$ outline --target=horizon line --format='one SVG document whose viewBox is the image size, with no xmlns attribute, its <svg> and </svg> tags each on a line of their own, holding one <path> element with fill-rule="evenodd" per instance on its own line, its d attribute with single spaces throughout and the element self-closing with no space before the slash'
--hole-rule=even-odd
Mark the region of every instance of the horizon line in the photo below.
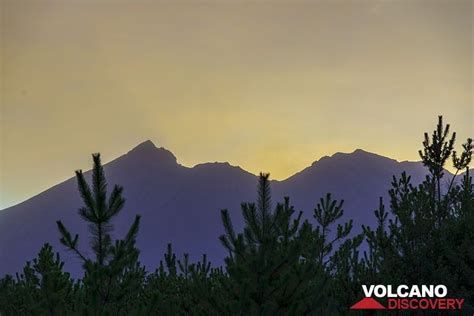
<svg viewBox="0 0 474 316">
<path fill-rule="evenodd" d="M 157 150 L 165 150 L 172 154 L 176 159 L 176 163 L 181 166 L 187 168 L 192 169 L 198 166 L 208 164 L 227 164 L 232 167 L 240 169 L 258 178 L 258 173 L 251 172 L 239 165 L 234 165 L 227 161 L 210 161 L 198 163 L 191 166 L 188 166 L 180 163 L 179 160 L 172 151 L 165 147 L 157 147 L 151 139 L 146 139 L 140 142 L 136 145 L 126 152 L 104 162 L 104 168 L 108 164 L 132 152 L 141 146 L 151 144 Z M 338 154 L 349 155 L 361 152 L 387 159 L 392 160 L 398 163 L 421 163 L 421 160 L 400 160 L 373 152 L 365 150 L 361 148 L 356 148 L 350 152 L 337 151 L 331 154 L 322 155 L 322 156 L 315 160 L 309 165 L 294 173 L 282 179 L 271 179 L 271 181 L 283 182 L 310 168 L 325 158 L 331 158 Z M 30 196 L 10 205 L 0 205 L 0 212 L 21 204 L 49 190 L 74 178 L 74 176 L 70 176 L 59 181 L 55 184 Z M 446 169 L 446 171 L 453 175 L 453 173 Z M 83 172 L 88 172 L 92 169 L 88 169 Z"/>
</svg>

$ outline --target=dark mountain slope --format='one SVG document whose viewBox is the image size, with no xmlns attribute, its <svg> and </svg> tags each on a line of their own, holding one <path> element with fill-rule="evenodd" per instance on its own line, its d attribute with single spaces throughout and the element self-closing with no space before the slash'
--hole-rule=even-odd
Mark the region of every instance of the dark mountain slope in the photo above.
<svg viewBox="0 0 474 316">
<path fill-rule="evenodd" d="M 290 196 L 295 206 L 299 209 L 304 210 L 307 216 L 311 216 L 313 210 L 321 197 L 328 193 L 332 193 L 333 197 L 339 199 L 345 199 L 345 219 L 353 218 L 356 229 L 359 229 L 361 224 L 374 224 L 373 211 L 378 207 L 379 197 L 383 197 L 387 203 L 388 192 L 393 175 L 399 176 L 404 171 L 411 175 L 413 183 L 420 183 L 425 177 L 425 169 L 420 162 L 401 162 L 358 149 L 352 153 L 337 153 L 330 157 L 326 156 L 315 162 L 309 167 L 287 179 L 274 185 L 274 191 L 280 195 L 286 195 Z"/>
<path fill-rule="evenodd" d="M 257 180 L 256 176 L 228 163 L 206 163 L 190 168 L 178 164 L 175 155 L 163 148 L 158 148 L 149 140 L 104 166 L 110 190 L 115 183 L 122 185 L 127 202 L 124 210 L 115 220 L 115 236 L 120 237 L 129 226 L 135 214 L 142 214 L 142 222 L 137 244 L 141 251 L 141 260 L 150 270 L 155 268 L 162 258 L 167 243 L 172 242 L 178 254 L 189 252 L 192 258 L 197 258 L 206 252 L 213 263 L 221 264 L 225 253 L 217 238 L 223 231 L 220 219 L 220 209 L 228 208 L 238 229 L 241 225 L 240 208 L 241 201 L 254 201 Z M 306 218 L 310 218 L 315 205 L 326 192 L 332 192 L 335 197 L 345 199 L 346 218 L 353 218 L 357 229 L 361 224 L 373 224 L 373 211 L 378 205 L 378 196 L 386 196 L 392 176 L 405 171 L 413 176 L 414 182 L 420 182 L 426 172 L 420 163 L 400 162 L 360 150 L 347 154 L 339 153 L 321 159 L 302 171 L 283 181 L 272 181 L 274 202 L 281 201 L 283 196 L 289 196 L 298 210 L 303 210 Z M 67 269 L 75 272 L 79 271 L 78 260 L 70 253 L 65 254 L 58 240 L 59 236 L 55 221 L 59 219 L 74 233 L 79 233 L 81 249 L 88 249 L 87 229 L 76 213 L 82 202 L 77 191 L 75 179 L 70 179 L 16 206 L 0 211 L 0 275 L 20 271 L 26 260 L 33 259 L 44 242 L 50 242 L 56 250 L 61 250 Z"/>
</svg>

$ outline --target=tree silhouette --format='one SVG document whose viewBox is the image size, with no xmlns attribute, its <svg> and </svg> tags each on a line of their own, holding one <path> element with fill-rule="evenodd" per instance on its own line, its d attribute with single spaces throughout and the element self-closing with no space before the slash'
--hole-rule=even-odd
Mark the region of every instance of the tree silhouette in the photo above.
<svg viewBox="0 0 474 316">
<path fill-rule="evenodd" d="M 79 191 L 85 205 L 78 210 L 80 217 L 88 223 L 91 236 L 90 241 L 91 247 L 95 256 L 95 260 L 86 257 L 78 248 L 79 237 L 76 233 L 74 239 L 61 221 L 56 221 L 61 237 L 60 242 L 76 254 L 82 260 L 85 273 L 83 281 L 84 287 L 84 300 L 95 311 L 102 311 L 107 310 L 108 306 L 116 304 L 118 300 L 123 300 L 127 293 L 132 292 L 125 285 L 132 282 L 131 277 L 144 278 L 144 269 L 137 263 L 139 252 L 135 245 L 135 241 L 139 228 L 140 216 L 136 215 L 135 219 L 124 238 L 113 243 L 110 233 L 114 230 L 111 221 L 123 208 L 125 200 L 122 196 L 122 187 L 115 185 L 107 200 L 107 184 L 100 158 L 100 154 L 93 154 L 92 189 L 88 184 L 81 169 L 75 172 Z"/>
<path fill-rule="evenodd" d="M 61 261 L 58 253 L 54 254 L 52 248 L 49 244 L 45 244 L 41 249 L 37 258 L 33 259 L 33 262 L 27 262 L 21 274 L 17 274 L 16 281 L 12 278 L 8 276 L 0 281 L 0 306 L 5 308 L 0 310 L 7 315 L 65 315 L 72 305 L 75 292 L 75 288 L 72 280 L 68 273 L 62 271 L 64 263 Z"/>
<path fill-rule="evenodd" d="M 242 233 L 236 234 L 227 210 L 221 211 L 222 219 L 226 234 L 220 237 L 221 242 L 230 254 L 225 260 L 230 283 L 228 287 L 229 294 L 234 314 L 259 314 L 263 315 L 287 312 L 295 312 L 306 307 L 298 304 L 308 293 L 304 292 L 305 286 L 316 272 L 313 265 L 301 258 L 305 244 L 301 235 L 299 235 L 301 213 L 294 219 L 295 209 L 289 205 L 289 198 L 282 204 L 278 204 L 272 212 L 269 174 L 260 174 L 258 189 L 257 203 L 245 203 L 241 205 L 245 226 Z"/>
<path fill-rule="evenodd" d="M 474 198 L 472 181 L 469 170 L 472 154 L 472 142 L 470 138 L 462 145 L 463 151 L 459 156 L 454 149 L 455 132 L 449 138 L 449 124 L 444 127 L 441 115 L 431 141 L 425 132 L 424 149 L 419 153 L 429 173 L 424 182 L 418 185 L 413 185 L 410 176 L 404 173 L 398 178 L 394 176 L 389 194 L 391 218 L 389 219 L 382 202 L 379 210 L 375 212 L 379 225 L 375 231 L 368 227 L 363 227 L 370 250 L 365 254 L 366 278 L 378 283 L 382 281 L 386 284 L 445 284 L 453 297 L 466 298 L 465 311 L 472 313 L 474 304 L 473 298 L 474 282 L 474 247 Z M 441 186 L 441 180 L 445 173 L 444 169 L 450 157 L 456 171 L 445 190 Z M 467 170 L 459 184 L 457 176 L 462 168 Z"/>
</svg>

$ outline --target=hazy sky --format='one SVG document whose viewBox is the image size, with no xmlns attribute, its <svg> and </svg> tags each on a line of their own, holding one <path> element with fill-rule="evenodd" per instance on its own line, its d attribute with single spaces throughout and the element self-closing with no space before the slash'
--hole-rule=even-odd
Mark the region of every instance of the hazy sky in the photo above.
<svg viewBox="0 0 474 316">
<path fill-rule="evenodd" d="M 269 171 L 275 179 L 284 179 L 322 157 L 338 151 L 348 152 L 361 148 L 401 160 L 416 160 L 423 132 L 432 129 L 439 114 L 443 114 L 463 139 L 473 135 L 473 1 L 316 1 L 312 2 L 278 1 L 163 2 L 155 1 L 36 1 L 32 2 L 0 0 L 1 17 L 0 164 L 0 208 L 15 204 L 73 175 L 74 169 L 90 167 L 90 153 L 100 151 L 106 161 L 112 160 L 147 138 L 171 150 L 181 164 L 189 166 L 208 161 L 226 161 L 252 172 Z"/>
</svg>

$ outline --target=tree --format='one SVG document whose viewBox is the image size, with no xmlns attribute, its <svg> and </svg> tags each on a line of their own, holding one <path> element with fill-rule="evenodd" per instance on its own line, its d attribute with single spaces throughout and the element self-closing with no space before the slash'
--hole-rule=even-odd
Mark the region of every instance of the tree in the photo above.
<svg viewBox="0 0 474 316">
<path fill-rule="evenodd" d="M 242 233 L 236 235 L 227 209 L 221 212 L 225 233 L 219 238 L 229 254 L 225 261 L 229 279 L 227 285 L 228 298 L 233 308 L 230 314 L 257 314 L 261 315 L 288 314 L 328 314 L 337 310 L 336 306 L 347 299 L 339 289 L 344 289 L 345 294 L 351 294 L 355 291 L 354 272 L 360 263 L 354 251 L 362 241 L 362 234 L 353 238 L 348 238 L 352 228 L 352 222 L 338 225 L 335 232 L 331 235 L 331 227 L 343 214 L 342 201 L 333 200 L 330 194 L 321 200 L 314 212 L 314 217 L 317 222 L 316 229 L 307 221 L 301 222 L 302 211 L 295 217 L 295 211 L 287 197 L 272 210 L 269 174 L 260 174 L 257 199 L 257 203 L 245 203 L 241 205 L 245 226 Z"/>
<path fill-rule="evenodd" d="M 393 177 L 392 188 L 389 192 L 391 217 L 387 220 L 388 216 L 381 200 L 381 206 L 375 214 L 380 224 L 375 231 L 368 227 L 363 227 L 370 250 L 365 255 L 365 261 L 367 278 L 382 280 L 387 284 L 443 284 L 448 287 L 451 296 L 465 298 L 466 302 L 464 311 L 472 312 L 474 304 L 472 300 L 474 288 L 474 225 L 474 203 L 473 186 L 469 171 L 473 147 L 470 137 L 462 146 L 463 150 L 459 156 L 454 149 L 456 133 L 449 135 L 449 124 L 444 127 L 441 115 L 432 136 L 431 142 L 426 132 L 420 155 L 428 171 L 425 181 L 418 185 L 412 184 L 410 176 L 404 173 L 399 178 Z M 446 174 L 445 167 L 451 157 L 455 171 L 446 188 L 441 187 L 441 181 Z M 460 182 L 457 175 L 463 169 L 467 170 Z"/>
<path fill-rule="evenodd" d="M 427 133 L 424 133 L 423 150 L 418 151 L 423 163 L 428 169 L 436 186 L 435 192 L 439 203 L 441 200 L 441 188 L 440 181 L 444 174 L 444 167 L 447 161 L 452 154 L 456 137 L 456 133 L 453 133 L 449 136 L 450 125 L 448 124 L 444 128 L 442 116 L 439 116 L 437 127 L 432 133 L 431 142 Z"/>
<path fill-rule="evenodd" d="M 359 274 L 362 266 L 357 249 L 363 240 L 363 235 L 361 234 L 350 237 L 353 225 L 351 220 L 342 224 L 338 222 L 344 214 L 343 206 L 344 200 L 337 200 L 333 199 L 331 194 L 327 193 L 325 197 L 320 200 L 313 212 L 313 217 L 316 221 L 317 226 L 313 229 L 312 225 L 307 223 L 311 236 L 308 246 L 314 251 L 308 256 L 322 273 L 321 282 L 312 283 L 308 290 L 312 293 L 320 293 L 319 299 L 321 302 L 318 307 L 314 306 L 319 314 L 332 315 L 346 315 L 347 309 L 358 296 L 360 289 Z M 334 225 L 336 230 L 332 231 Z"/>
<path fill-rule="evenodd" d="M 88 311 L 95 314 L 113 311 L 119 314 L 127 313 L 127 302 L 139 295 L 145 273 L 144 268 L 140 267 L 138 260 L 139 251 L 134 245 L 139 228 L 140 216 L 136 215 L 135 219 L 124 238 L 113 242 L 110 234 L 113 229 L 112 220 L 123 208 L 125 200 L 122 196 L 123 188 L 116 185 L 107 200 L 107 183 L 99 154 L 93 154 L 92 189 L 88 184 L 81 169 L 75 172 L 79 190 L 84 204 L 78 212 L 82 219 L 88 223 L 91 235 L 90 242 L 95 259 L 87 258 L 79 249 L 79 238 L 77 234 L 73 237 L 60 220 L 56 222 L 61 236 L 60 242 L 76 254 L 82 260 L 85 273 L 81 298 Z"/>
<path fill-rule="evenodd" d="M 221 212 L 222 220 L 226 233 L 219 238 L 229 254 L 225 260 L 227 272 L 230 278 L 227 289 L 232 310 L 232 314 L 256 314 L 265 315 L 287 313 L 295 313 L 306 308 L 302 303 L 309 293 L 305 292 L 306 287 L 316 272 L 315 265 L 301 257 L 305 243 L 303 239 L 303 235 L 299 234 L 301 213 L 294 219 L 295 211 L 286 197 L 284 204 L 278 204 L 272 212 L 269 174 L 259 174 L 258 197 L 257 203 L 245 203 L 241 204 L 245 225 L 243 232 L 236 235 L 227 209 Z"/>
<path fill-rule="evenodd" d="M 27 262 L 23 270 L 23 274 L 17 274 L 16 280 L 8 276 L 0 281 L 0 311 L 6 315 L 64 315 L 71 312 L 76 287 L 74 285 L 69 273 L 63 272 L 63 264 L 58 253 L 54 254 L 52 248 L 49 244 L 45 244 L 41 249 L 37 257 L 31 262 Z"/>
</svg>

